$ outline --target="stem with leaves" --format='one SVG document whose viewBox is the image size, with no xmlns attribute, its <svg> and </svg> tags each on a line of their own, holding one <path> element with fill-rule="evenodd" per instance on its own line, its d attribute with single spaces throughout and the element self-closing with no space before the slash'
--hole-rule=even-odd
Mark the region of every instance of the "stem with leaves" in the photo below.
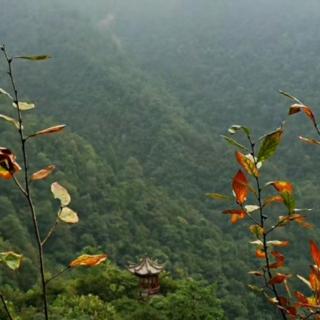
<svg viewBox="0 0 320 320">
<path fill-rule="evenodd" d="M 9 56 L 5 46 L 2 46 L 1 49 L 7 62 L 8 66 L 8 74 L 10 78 L 13 92 L 13 96 L 16 107 L 19 125 L 18 131 L 21 145 L 21 149 L 23 158 L 24 178 L 24 188 L 15 176 L 15 181 L 19 189 L 23 195 L 26 199 L 29 207 L 32 219 L 35 237 L 37 245 L 38 250 L 39 266 L 41 282 L 42 290 L 43 309 L 45 320 L 49 319 L 48 311 L 47 292 L 45 277 L 44 252 L 40 233 L 39 226 L 31 192 L 30 187 L 28 167 L 29 167 L 27 154 L 26 139 L 24 132 L 23 121 L 21 111 L 19 105 L 19 99 L 14 77 L 12 65 L 14 59 Z"/>
<path fill-rule="evenodd" d="M 264 214 L 263 210 L 262 195 L 262 190 L 260 180 L 258 175 L 254 175 L 256 183 L 257 193 L 258 207 L 259 205 L 260 225 L 262 231 L 263 229 L 262 240 L 263 246 L 263 250 L 265 254 L 265 259 L 266 267 L 265 265 L 266 270 L 264 270 L 264 275 L 268 274 L 268 279 L 265 278 L 265 282 L 266 287 L 270 287 L 269 281 L 273 278 L 272 273 L 270 267 L 270 260 L 267 242 L 267 234 L 264 230 L 265 230 L 265 219 L 267 218 Z M 286 311 L 282 308 L 281 301 L 279 298 L 280 296 L 274 284 L 271 284 L 271 288 L 278 302 L 279 307 L 279 311 L 283 319 L 287 319 Z M 254 164 L 257 169 L 258 165 L 257 160 L 255 152 L 255 144 L 251 138 L 248 134 L 248 138 L 251 148 L 251 153 L 254 163 Z"/>
<path fill-rule="evenodd" d="M 22 111 L 33 109 L 36 105 L 24 102 L 20 102 L 14 76 L 12 63 L 17 59 L 33 61 L 40 61 L 47 60 L 50 56 L 45 55 L 9 57 L 5 46 L 0 44 L 0 50 L 2 51 L 8 66 L 8 74 L 10 79 L 13 95 L 11 95 L 0 87 L 0 95 L 5 95 L 16 109 L 17 113 L 17 119 L 1 114 L 1 118 L 14 125 L 18 132 L 20 142 L 23 161 L 24 180 L 22 183 L 15 174 L 22 169 L 16 161 L 16 157 L 8 148 L 0 147 L 0 177 L 7 180 L 13 180 L 15 184 L 27 201 L 30 210 L 33 226 L 33 230 L 37 245 L 39 262 L 39 270 L 42 290 L 43 312 L 45 320 L 49 320 L 48 310 L 47 287 L 47 283 L 54 279 L 66 271 L 72 268 L 84 266 L 89 267 L 95 267 L 107 260 L 107 254 L 87 255 L 81 255 L 69 263 L 67 267 L 50 278 L 46 280 L 45 277 L 44 254 L 44 246 L 53 234 L 59 222 L 71 225 L 75 224 L 79 222 L 79 218 L 77 213 L 67 206 L 71 203 L 71 197 L 67 190 L 57 182 L 51 183 L 51 191 L 54 198 L 59 200 L 60 206 L 54 225 L 49 230 L 43 240 L 41 237 L 34 203 L 30 186 L 32 181 L 42 180 L 47 178 L 55 169 L 55 165 L 50 165 L 34 173 L 30 177 L 29 168 L 27 141 L 32 138 L 60 132 L 65 128 L 65 124 L 56 125 L 25 136 L 23 122 Z M 22 256 L 11 251 L 6 252 L 0 252 L 0 262 L 6 264 L 10 269 L 15 270 L 20 267 Z M 12 318 L 6 305 L 4 298 L 0 295 L 3 304 L 10 319 Z M 10 263 L 6 262 L 9 258 Z"/>
</svg>

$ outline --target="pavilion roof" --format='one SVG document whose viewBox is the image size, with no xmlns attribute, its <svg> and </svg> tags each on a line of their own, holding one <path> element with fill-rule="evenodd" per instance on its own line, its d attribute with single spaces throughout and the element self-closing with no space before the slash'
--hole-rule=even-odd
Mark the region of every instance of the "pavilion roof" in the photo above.
<svg viewBox="0 0 320 320">
<path fill-rule="evenodd" d="M 153 275 L 159 274 L 159 273 L 163 271 L 164 267 L 164 265 L 160 264 L 156 261 L 152 260 L 148 257 L 144 257 L 136 264 L 130 264 L 128 268 L 128 270 L 132 273 L 140 276 Z"/>
</svg>

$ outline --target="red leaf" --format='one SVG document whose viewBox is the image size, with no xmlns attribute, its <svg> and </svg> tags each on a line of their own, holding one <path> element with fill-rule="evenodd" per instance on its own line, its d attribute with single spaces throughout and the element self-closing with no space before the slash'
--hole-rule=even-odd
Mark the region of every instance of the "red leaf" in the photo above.
<svg viewBox="0 0 320 320">
<path fill-rule="evenodd" d="M 248 181 L 246 177 L 242 171 L 240 170 L 239 170 L 233 179 L 232 186 L 233 190 L 235 194 L 237 203 L 241 205 L 244 204 L 247 199 L 248 194 L 249 192 Z"/>
<path fill-rule="evenodd" d="M 318 247 L 314 241 L 310 240 L 310 243 L 311 255 L 315 264 L 318 266 L 316 267 L 320 267 L 320 251 Z"/>
<path fill-rule="evenodd" d="M 270 270 L 271 269 L 274 269 L 282 267 L 285 265 L 285 257 L 282 253 L 275 251 L 271 252 L 271 254 L 275 257 L 276 261 L 276 262 L 269 265 Z"/>
<path fill-rule="evenodd" d="M 300 306 L 307 306 L 309 305 L 309 301 L 308 300 L 301 292 L 297 291 L 294 293 L 298 301 Z"/>
<path fill-rule="evenodd" d="M 286 310 L 288 314 L 295 317 L 296 315 L 297 317 L 297 311 L 295 307 L 293 306 L 289 306 L 291 307 L 287 307 Z M 293 319 L 295 319 L 294 317 Z"/>
<path fill-rule="evenodd" d="M 271 279 L 269 280 L 269 284 L 273 285 L 276 284 L 280 284 L 286 280 L 287 280 L 289 276 L 284 274 L 279 273 Z"/>
</svg>

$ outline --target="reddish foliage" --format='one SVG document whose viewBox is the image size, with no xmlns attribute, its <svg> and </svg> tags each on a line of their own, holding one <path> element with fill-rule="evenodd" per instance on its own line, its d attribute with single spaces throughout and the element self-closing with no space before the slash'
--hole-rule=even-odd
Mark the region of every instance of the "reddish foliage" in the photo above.
<svg viewBox="0 0 320 320">
<path fill-rule="evenodd" d="M 241 205 L 244 204 L 247 199 L 248 194 L 249 192 L 249 188 L 248 186 L 249 184 L 247 179 L 243 172 L 240 170 L 239 170 L 233 179 L 232 186 L 233 190 L 235 194 L 237 203 Z"/>
</svg>

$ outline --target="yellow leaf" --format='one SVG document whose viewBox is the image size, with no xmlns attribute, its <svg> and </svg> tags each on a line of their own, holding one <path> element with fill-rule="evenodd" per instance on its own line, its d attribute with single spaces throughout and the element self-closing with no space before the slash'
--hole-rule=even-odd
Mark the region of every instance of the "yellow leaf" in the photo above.
<svg viewBox="0 0 320 320">
<path fill-rule="evenodd" d="M 64 207 L 68 205 L 71 201 L 71 198 L 67 190 L 57 182 L 53 182 L 51 186 L 51 190 L 53 194 L 55 199 L 59 199 L 62 207 Z"/>
<path fill-rule="evenodd" d="M 75 224 L 79 222 L 79 218 L 76 212 L 71 209 L 67 207 L 65 207 L 61 209 L 58 215 L 59 219 L 64 222 L 70 224 Z"/>
<path fill-rule="evenodd" d="M 26 102 L 20 102 L 19 100 L 19 110 L 23 111 L 27 111 L 35 108 L 35 104 Z M 17 107 L 16 103 L 13 103 L 13 107 L 16 108 L 17 108 Z"/>
</svg>

